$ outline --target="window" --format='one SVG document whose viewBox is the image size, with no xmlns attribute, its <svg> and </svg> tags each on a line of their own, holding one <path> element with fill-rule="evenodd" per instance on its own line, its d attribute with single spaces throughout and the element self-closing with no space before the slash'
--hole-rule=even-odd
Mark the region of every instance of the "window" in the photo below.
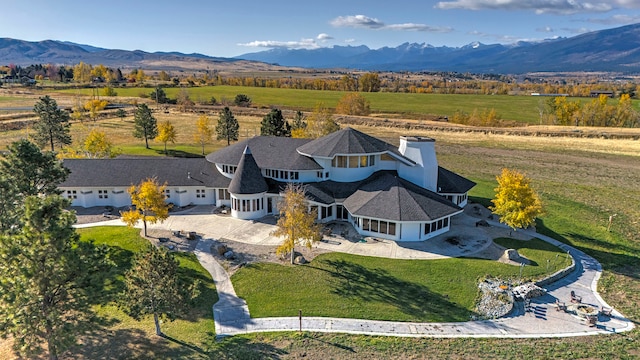
<svg viewBox="0 0 640 360">
<path fill-rule="evenodd" d="M 218 196 L 219 200 L 229 200 L 230 198 L 230 194 L 227 189 L 218 189 Z"/>
<path fill-rule="evenodd" d="M 457 199 L 457 204 L 460 204 L 467 200 L 468 195 L 465 193 L 466 194 L 459 195 Z"/>
<path fill-rule="evenodd" d="M 357 156 L 349 156 L 349 168 L 357 168 L 359 163 L 359 157 Z"/>
<path fill-rule="evenodd" d="M 170 189 L 165 189 L 165 198 L 167 198 L 167 199 L 171 197 L 170 193 Z"/>
<path fill-rule="evenodd" d="M 375 155 L 370 155 L 369 158 L 369 166 L 374 166 L 375 164 Z"/>
<path fill-rule="evenodd" d="M 196 198 L 205 198 L 206 196 L 206 190 L 204 189 L 196 189 Z"/>
<path fill-rule="evenodd" d="M 318 171 L 317 173 L 317 177 L 321 179 L 323 178 L 323 173 L 322 171 Z"/>
<path fill-rule="evenodd" d="M 75 190 L 68 190 L 66 191 L 67 195 L 67 198 L 70 199 L 77 199 L 77 191 Z"/>
<path fill-rule="evenodd" d="M 98 198 L 101 199 L 107 199 L 108 197 L 108 190 L 98 190 Z"/>
<path fill-rule="evenodd" d="M 335 156 L 332 161 L 332 167 L 342 168 L 346 168 L 347 166 L 347 157 L 345 156 Z"/>
<path fill-rule="evenodd" d="M 430 223 L 425 223 L 424 232 L 425 235 L 442 229 L 447 227 L 449 224 L 449 218 L 445 218 L 437 221 L 435 221 L 429 224 Z"/>
<path fill-rule="evenodd" d="M 375 220 L 364 218 L 362 218 L 362 230 L 367 231 L 379 233 L 383 234 L 396 235 L 396 222 L 391 222 L 380 220 Z"/>
<path fill-rule="evenodd" d="M 222 165 L 223 172 L 230 174 L 234 174 L 237 168 L 237 166 L 227 165 Z"/>
<path fill-rule="evenodd" d="M 290 172 L 290 179 L 294 180 L 298 180 L 299 178 L 299 172 L 295 172 L 294 171 Z"/>
<path fill-rule="evenodd" d="M 362 167 L 367 167 L 368 165 L 368 156 L 360 156 L 360 161 L 359 166 Z"/>
<path fill-rule="evenodd" d="M 329 207 L 321 207 L 321 219 L 324 219 L 332 216 L 332 206 L 327 206 Z"/>
</svg>

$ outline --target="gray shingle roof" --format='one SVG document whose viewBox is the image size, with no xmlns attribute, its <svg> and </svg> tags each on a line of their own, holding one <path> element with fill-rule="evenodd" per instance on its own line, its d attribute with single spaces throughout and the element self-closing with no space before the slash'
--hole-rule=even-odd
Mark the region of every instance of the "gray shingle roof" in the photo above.
<svg viewBox="0 0 640 360">
<path fill-rule="evenodd" d="M 476 183 L 461 176 L 451 171 L 441 167 L 438 167 L 438 187 L 440 193 L 465 193 L 467 192 L 476 185 Z"/>
<path fill-rule="evenodd" d="M 322 168 L 312 159 L 299 154 L 296 150 L 298 147 L 310 141 L 309 139 L 300 139 L 281 137 L 261 136 L 250 138 L 242 141 L 219 150 L 206 156 L 207 161 L 220 164 L 237 165 L 239 162 L 245 147 L 249 146 L 251 150 L 256 163 L 262 169 L 301 170 L 318 170 Z"/>
<path fill-rule="evenodd" d="M 166 182 L 170 186 L 202 186 L 218 188 L 227 188 L 231 180 L 219 173 L 213 164 L 209 163 L 203 158 L 177 158 L 155 157 L 139 157 L 137 158 L 93 159 L 67 159 L 63 161 L 63 165 L 68 168 L 71 172 L 67 180 L 60 185 L 60 187 L 98 187 L 102 186 L 111 187 L 130 186 L 150 177 L 156 177 L 161 184 Z"/>
<path fill-rule="evenodd" d="M 265 192 L 268 190 L 268 186 L 264 178 L 261 173 L 261 171 L 253 157 L 250 149 L 247 145 L 243 153 L 234 176 L 229 185 L 228 191 L 233 194 L 256 194 Z"/>
<path fill-rule="evenodd" d="M 383 171 L 375 174 L 342 203 L 352 215 L 358 216 L 369 217 L 397 221 L 431 221 L 460 212 L 462 209 L 444 198 L 432 192 L 400 178 L 393 172 Z"/>
<path fill-rule="evenodd" d="M 354 129 L 348 127 L 323 137 L 316 139 L 298 147 L 297 151 L 302 154 L 309 156 L 318 157 L 332 158 L 336 155 L 359 154 L 368 154 L 390 152 L 402 158 L 404 158 L 393 145 Z"/>
</svg>

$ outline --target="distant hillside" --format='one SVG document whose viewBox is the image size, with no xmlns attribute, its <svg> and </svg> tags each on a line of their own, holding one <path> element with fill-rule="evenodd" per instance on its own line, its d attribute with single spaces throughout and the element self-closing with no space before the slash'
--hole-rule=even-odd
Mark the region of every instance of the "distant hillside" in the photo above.
<svg viewBox="0 0 640 360">
<path fill-rule="evenodd" d="M 395 47 L 385 47 L 378 49 L 371 49 L 366 46 L 335 46 L 330 48 L 306 49 L 276 49 L 242 55 L 235 58 L 213 57 L 201 54 L 185 54 L 177 52 L 150 52 L 107 49 L 68 42 L 50 40 L 34 42 L 5 38 L 0 38 L 0 64 L 10 64 L 25 65 L 50 63 L 72 65 L 82 61 L 92 64 L 102 64 L 112 67 L 175 70 L 201 70 L 213 68 L 220 70 L 241 71 L 264 71 L 281 70 L 285 67 L 320 68 L 345 68 L 378 71 L 449 71 L 479 73 L 514 74 L 537 72 L 574 72 L 587 71 L 640 73 L 640 23 L 617 28 L 587 33 L 573 37 L 535 42 L 521 42 L 511 45 L 473 43 L 462 47 L 435 47 L 427 44 L 405 43 Z"/>
<path fill-rule="evenodd" d="M 237 59 L 214 57 L 198 54 L 184 54 L 177 52 L 159 52 L 153 53 L 137 50 L 133 51 L 101 48 L 68 42 L 49 40 L 33 42 L 7 38 L 0 38 L 0 64 L 13 64 L 25 66 L 32 64 L 44 64 L 49 63 L 65 65 L 74 65 L 81 61 L 92 64 L 103 64 L 110 67 L 129 68 L 146 68 L 173 70 L 188 69 L 200 70 L 210 68 L 215 65 L 217 68 L 224 67 L 255 69 L 270 69 L 274 67 L 261 63 Z"/>
<path fill-rule="evenodd" d="M 367 70 L 412 71 L 449 71 L 483 73 L 522 73 L 552 71 L 556 72 L 595 71 L 634 73 L 640 72 L 640 23 L 622 27 L 588 33 L 569 38 L 563 38 L 535 43 L 521 42 L 510 46 L 497 44 L 489 45 L 475 43 L 458 48 L 448 47 L 436 47 L 426 44 L 406 43 L 394 48 L 386 47 L 378 49 L 370 49 L 365 46 L 338 46 L 310 50 L 304 49 L 277 49 L 241 55 L 236 58 L 279 64 L 285 66 L 295 66 L 313 68 L 350 68 Z"/>
</svg>

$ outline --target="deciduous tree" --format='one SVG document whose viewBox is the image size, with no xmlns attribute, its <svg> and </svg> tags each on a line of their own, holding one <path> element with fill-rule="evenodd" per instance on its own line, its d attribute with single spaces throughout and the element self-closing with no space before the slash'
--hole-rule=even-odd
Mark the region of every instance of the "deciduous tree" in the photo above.
<svg viewBox="0 0 640 360">
<path fill-rule="evenodd" d="M 287 121 L 283 117 L 281 110 L 277 109 L 272 109 L 267 115 L 263 117 L 261 124 L 261 135 L 266 136 L 291 137 L 291 127 Z"/>
<path fill-rule="evenodd" d="M 35 132 L 34 137 L 35 142 L 41 147 L 50 144 L 51 151 L 55 151 L 54 144 L 67 145 L 71 144 L 72 140 L 70 133 L 69 114 L 67 111 L 58 108 L 57 102 L 53 99 L 46 95 L 39 100 L 34 106 L 34 112 L 39 116 L 39 120 L 34 123 L 33 128 Z"/>
<path fill-rule="evenodd" d="M 16 235 L 0 237 L 0 335 L 14 337 L 14 351 L 26 358 L 33 358 L 43 352 L 48 352 L 48 359 L 57 359 L 60 353 L 74 344 L 78 333 L 89 328 L 93 319 L 92 302 L 97 294 L 101 293 L 104 273 L 108 270 L 104 248 L 95 248 L 92 244 L 80 241 L 72 226 L 76 220 L 74 213 L 67 210 L 69 203 L 59 195 L 49 195 L 44 197 L 30 196 L 26 200 L 21 232 Z"/>
<path fill-rule="evenodd" d="M 86 153 L 88 158 L 99 158 L 112 157 L 112 143 L 108 140 L 105 132 L 93 128 L 90 132 L 84 142 L 84 149 Z"/>
<path fill-rule="evenodd" d="M 333 120 L 333 117 L 329 109 L 325 107 L 322 103 L 318 103 L 311 114 L 307 119 L 307 125 L 304 129 L 304 138 L 318 138 L 327 135 L 340 129 L 339 125 Z"/>
<path fill-rule="evenodd" d="M 360 91 L 367 92 L 376 92 L 380 91 L 381 82 L 377 73 L 366 73 L 361 76 L 359 80 L 360 87 Z"/>
<path fill-rule="evenodd" d="M 176 101 L 178 106 L 180 110 L 186 112 L 192 110 L 193 106 L 195 105 L 194 103 L 190 98 L 189 93 L 187 89 L 184 88 L 179 91 Z"/>
<path fill-rule="evenodd" d="M 171 320 L 185 313 L 191 300 L 198 295 L 198 283 L 187 284 L 180 279 L 178 271 L 179 263 L 172 253 L 163 248 L 158 248 L 150 244 L 147 248 L 136 255 L 132 268 L 125 275 L 125 290 L 120 302 L 125 312 L 136 320 L 140 320 L 142 316 L 152 314 L 154 318 L 155 329 L 156 335 L 162 336 L 159 317 L 165 317 Z"/>
<path fill-rule="evenodd" d="M 164 143 L 164 148 L 165 156 L 167 153 L 167 142 L 175 143 L 177 135 L 176 129 L 170 121 L 167 120 L 159 124 L 158 130 L 158 134 L 154 140 Z"/>
<path fill-rule="evenodd" d="M 87 64 L 83 62 L 79 63 L 73 67 L 73 80 L 76 82 L 82 83 L 86 83 L 91 82 L 91 74 L 92 68 L 90 64 Z"/>
<path fill-rule="evenodd" d="M 229 108 L 225 107 L 220 113 L 218 123 L 216 127 L 217 140 L 227 139 L 227 145 L 229 145 L 231 141 L 237 141 L 239 134 L 239 125 L 237 119 L 233 115 Z"/>
<path fill-rule="evenodd" d="M 149 149 L 148 140 L 155 138 L 158 134 L 157 122 L 155 118 L 152 114 L 150 108 L 145 104 L 138 105 L 134 114 L 134 131 L 133 135 L 137 138 L 143 138 L 145 141 L 146 148 Z"/>
<path fill-rule="evenodd" d="M 284 242 L 277 248 L 277 254 L 280 255 L 290 253 L 291 264 L 294 264 L 294 256 L 296 244 L 304 245 L 310 248 L 314 242 L 321 240 L 320 225 L 315 223 L 317 216 L 317 211 L 309 211 L 304 189 L 301 185 L 289 183 L 285 190 L 283 200 L 278 204 L 280 217 L 277 222 L 277 229 L 271 234 L 277 236 L 281 236 L 285 238 Z"/>
<path fill-rule="evenodd" d="M 127 190 L 131 197 L 132 206 L 136 207 L 121 213 L 122 219 L 128 226 L 132 227 L 136 225 L 139 221 L 143 221 L 144 236 L 147 236 L 147 223 L 153 224 L 157 222 L 162 222 L 169 217 L 170 204 L 165 202 L 165 194 L 166 184 L 160 186 L 155 178 L 148 178 L 140 183 L 138 186 L 133 185 Z"/>
<path fill-rule="evenodd" d="M 105 108 L 108 104 L 108 101 L 104 100 L 95 99 L 91 100 L 90 100 L 84 104 L 84 109 L 88 111 L 92 120 L 95 122 L 97 118 L 99 112 L 105 109 Z"/>
<path fill-rule="evenodd" d="M 365 98 L 357 93 L 348 93 L 341 98 L 338 103 L 336 107 L 336 112 L 342 114 L 348 115 L 365 116 L 371 113 L 369 101 Z"/>
<path fill-rule="evenodd" d="M 196 126 L 196 131 L 194 134 L 194 140 L 200 144 L 202 148 L 202 155 L 206 154 L 205 153 L 205 145 L 210 142 L 213 134 L 213 130 L 211 127 L 211 122 L 208 116 L 202 114 L 197 121 Z"/>
<path fill-rule="evenodd" d="M 530 179 L 518 171 L 504 168 L 500 176 L 497 177 L 498 186 L 495 190 L 496 194 L 492 202 L 494 206 L 490 207 L 493 213 L 500 216 L 500 222 L 504 223 L 514 229 L 521 228 L 525 228 L 534 223 L 536 218 L 542 214 L 542 204 L 538 195 L 531 186 Z"/>
</svg>

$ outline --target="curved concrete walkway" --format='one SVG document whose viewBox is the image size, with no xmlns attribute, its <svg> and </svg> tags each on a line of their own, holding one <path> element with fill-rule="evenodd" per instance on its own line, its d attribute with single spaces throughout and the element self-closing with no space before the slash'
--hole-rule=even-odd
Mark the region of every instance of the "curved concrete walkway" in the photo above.
<svg viewBox="0 0 640 360">
<path fill-rule="evenodd" d="M 211 275 L 217 287 L 219 300 L 213 307 L 216 336 L 228 336 L 245 333 L 281 331 L 310 331 L 410 337 L 490 337 L 513 338 L 542 337 L 566 337 L 625 332 L 634 328 L 633 323 L 614 309 L 612 318 L 600 316 L 595 327 L 588 327 L 584 320 L 563 311 L 556 311 L 554 304 L 556 299 L 569 304 L 571 290 L 582 297 L 582 302 L 597 307 L 610 307 L 597 293 L 597 282 L 601 275 L 601 266 L 595 259 L 576 249 L 549 237 L 529 231 L 518 232 L 549 242 L 568 252 L 576 261 L 576 269 L 569 275 L 547 286 L 548 294 L 532 300 L 530 310 L 526 312 L 522 303 L 516 303 L 516 307 L 509 316 L 493 320 L 474 321 L 450 323 L 423 323 L 316 317 L 303 317 L 301 322 L 299 317 L 251 318 L 246 302 L 237 296 L 227 273 L 211 253 L 212 239 L 229 238 L 234 240 L 263 245 L 279 245 L 279 240 L 270 236 L 272 225 L 209 215 L 172 216 L 163 224 L 156 224 L 150 227 L 168 229 L 186 229 L 203 234 L 203 239 L 197 243 L 195 254 L 202 265 Z M 394 242 L 370 244 L 352 243 L 348 244 L 349 253 L 397 258 L 437 258 L 462 255 L 438 253 L 427 256 L 428 241 L 422 245 L 416 244 L 400 247 Z M 119 220 L 90 224 L 78 225 L 82 227 L 105 225 L 123 225 Z M 481 250 L 489 244 L 471 243 L 472 253 Z M 491 222 L 493 227 L 504 226 L 499 223 Z M 483 231 L 477 228 L 472 231 Z"/>
</svg>

